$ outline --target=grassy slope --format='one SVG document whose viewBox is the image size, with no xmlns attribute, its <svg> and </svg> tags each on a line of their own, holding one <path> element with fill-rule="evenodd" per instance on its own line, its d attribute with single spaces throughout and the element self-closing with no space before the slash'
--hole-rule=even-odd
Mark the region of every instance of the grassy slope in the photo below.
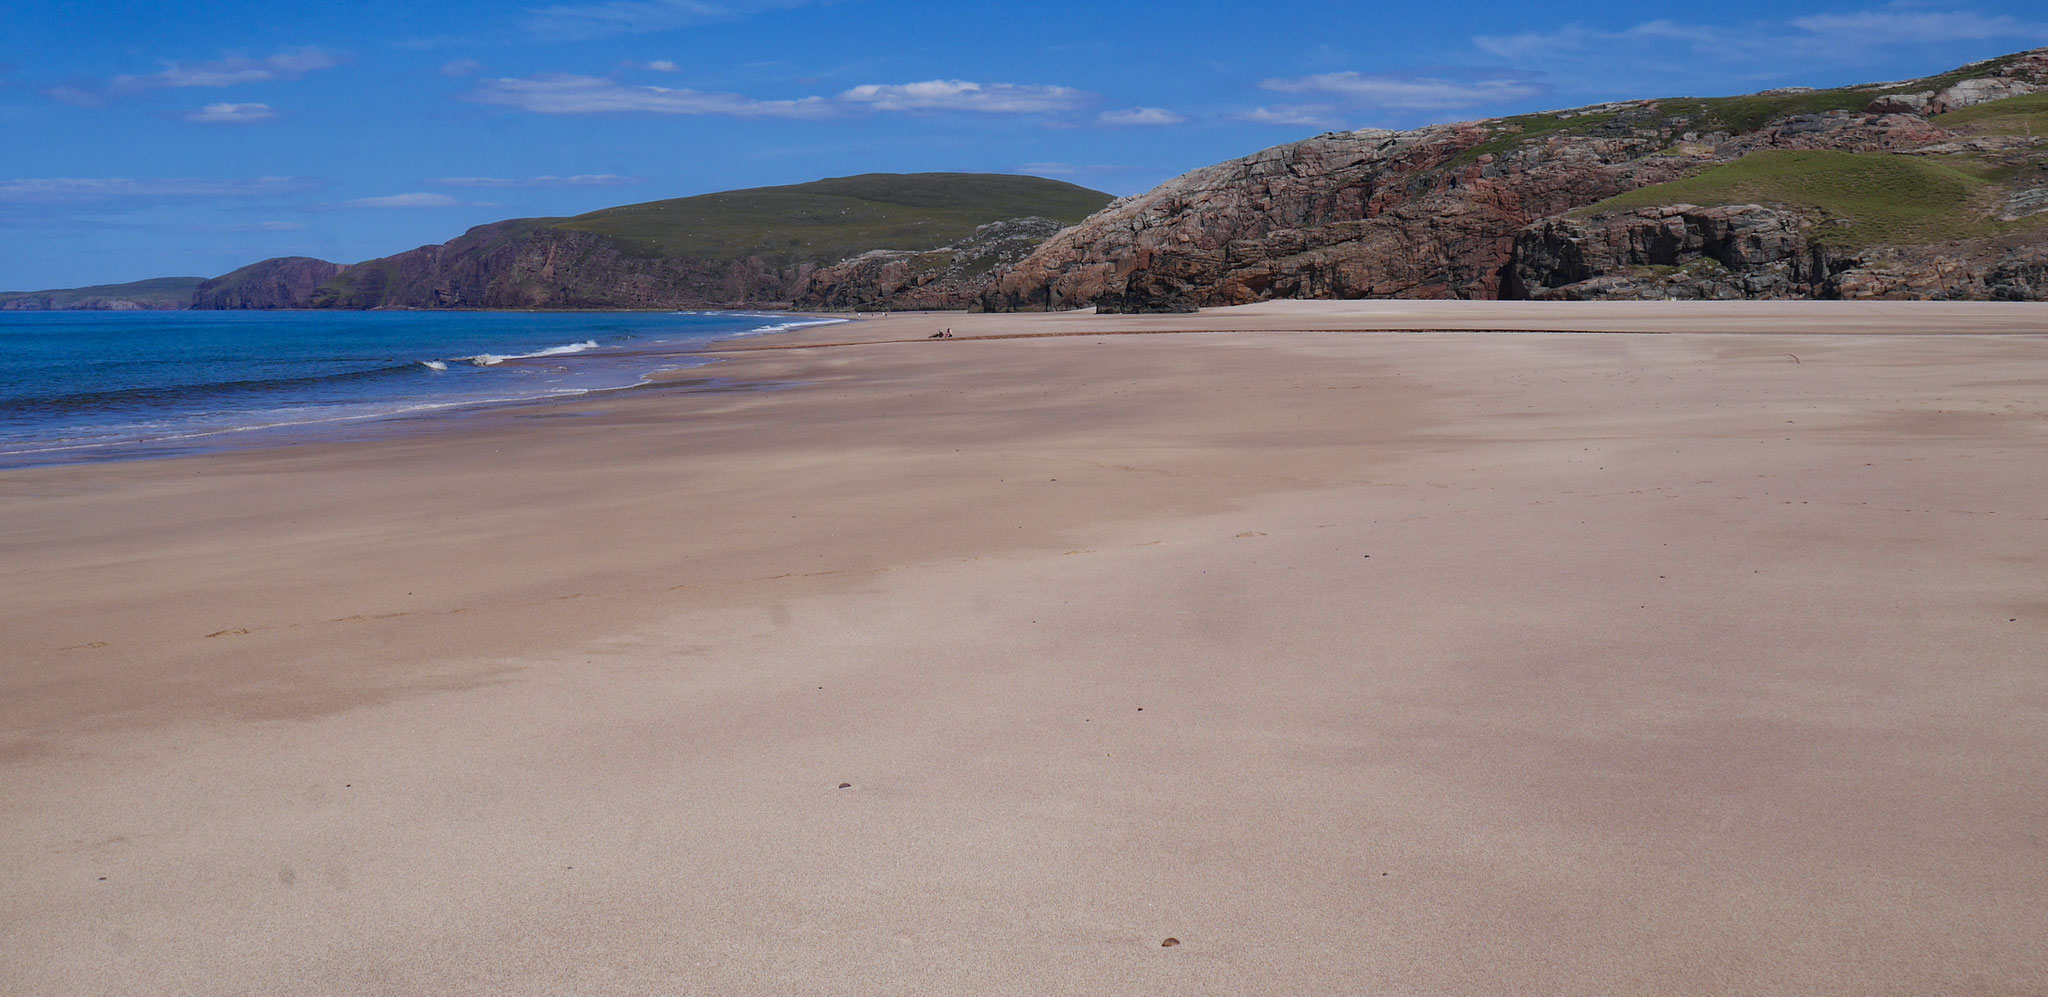
<svg viewBox="0 0 2048 997">
<path fill-rule="evenodd" d="M 1952 131 L 1982 135 L 2048 135 L 2048 94 L 2034 94 L 1985 103 L 1939 115 L 1931 119 L 1937 124 Z"/>
<path fill-rule="evenodd" d="M 2016 57 L 2010 54 L 1934 77 L 1874 87 L 1869 85 L 1820 90 L 1710 98 L 1664 98 L 1653 101 L 1650 109 L 1585 113 L 1571 111 L 1536 113 L 1486 121 L 1494 137 L 1464 152 L 1457 161 L 1461 166 L 1484 154 L 1500 154 L 1528 141 L 1552 136 L 1589 135 L 1624 118 L 1635 125 L 1662 125 L 1674 132 L 1738 134 L 1757 130 L 1771 121 L 1798 114 L 1861 110 L 1878 96 L 1942 90 L 1960 81 L 1997 74 Z"/>
<path fill-rule="evenodd" d="M 207 278 L 195 277 L 167 277 L 148 279 L 129 283 L 21 292 L 0 292 L 0 300 L 17 297 L 50 297 L 54 307 L 66 307 L 87 299 L 190 298 L 197 285 Z"/>
<path fill-rule="evenodd" d="M 1058 181 L 1023 176 L 936 173 L 903 175 L 870 174 L 789 186 L 749 189 L 610 208 L 554 222 L 554 227 L 611 236 L 635 253 L 724 260 L 755 256 L 777 265 L 803 260 L 833 262 L 873 249 L 928 250 L 965 237 L 982 223 L 1033 215 L 1049 217 L 1070 225 L 1109 203 L 1110 195 Z"/>
<path fill-rule="evenodd" d="M 1758 203 L 1810 210 L 1824 222 L 1814 232 L 1816 241 L 1845 248 L 1881 244 L 1916 244 L 1992 235 L 2002 228 L 1979 209 L 1992 184 L 1983 177 L 1942 161 L 1882 153 L 1769 150 L 1716 166 L 1685 178 L 1632 191 L 1573 213 L 1577 215 L 1681 203 L 1712 205 Z"/>
</svg>

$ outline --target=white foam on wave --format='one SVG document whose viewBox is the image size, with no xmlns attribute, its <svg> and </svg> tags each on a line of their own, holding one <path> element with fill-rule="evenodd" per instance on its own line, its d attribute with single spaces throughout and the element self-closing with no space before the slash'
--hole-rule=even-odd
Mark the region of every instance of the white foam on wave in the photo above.
<svg viewBox="0 0 2048 997">
<path fill-rule="evenodd" d="M 421 365 L 431 370 L 444 372 L 449 369 L 446 362 L 437 360 L 429 360 L 425 361 L 420 361 Z"/>
<path fill-rule="evenodd" d="M 525 354 L 502 355 L 485 353 L 470 357 L 458 358 L 478 366 L 493 366 L 509 361 L 531 359 L 572 354 L 598 348 L 599 344 L 594 340 L 587 340 L 582 342 L 556 346 Z"/>
<path fill-rule="evenodd" d="M 714 334 L 719 338 L 734 338 L 775 333 L 811 326 L 846 323 L 852 319 L 817 316 L 807 316 L 787 320 L 788 313 L 711 310 L 676 310 L 670 314 L 692 316 L 704 316 L 729 318 L 786 319 L 782 321 L 763 325 L 736 332 Z"/>
<path fill-rule="evenodd" d="M 762 335 L 788 331 L 806 327 L 847 323 L 850 319 L 817 317 L 811 318 L 796 319 L 755 327 L 739 334 L 745 336 Z"/>
</svg>

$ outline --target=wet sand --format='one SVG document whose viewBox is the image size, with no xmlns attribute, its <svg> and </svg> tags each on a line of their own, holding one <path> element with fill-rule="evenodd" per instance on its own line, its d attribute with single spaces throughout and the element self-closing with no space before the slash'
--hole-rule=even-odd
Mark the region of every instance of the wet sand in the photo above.
<svg viewBox="0 0 2048 997">
<path fill-rule="evenodd" d="M 1182 992 L 2037 994 L 2048 991 L 2048 309 L 2024 305 L 1551 306 L 1285 302 L 1178 317 L 900 315 L 732 344 L 716 376 L 782 389 L 708 394 L 660 388 L 418 425 L 392 437 L 129 463 L 0 471 L 0 849 L 0 988 L 13 993 Z M 1605 333 L 1344 332 L 1402 327 Z"/>
</svg>

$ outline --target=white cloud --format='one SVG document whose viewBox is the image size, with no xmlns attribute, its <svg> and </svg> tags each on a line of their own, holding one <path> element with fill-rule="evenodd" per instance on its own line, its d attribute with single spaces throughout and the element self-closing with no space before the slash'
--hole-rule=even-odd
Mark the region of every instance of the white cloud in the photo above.
<svg viewBox="0 0 2048 997">
<path fill-rule="evenodd" d="M 1620 30 L 1589 29 L 1578 25 L 1569 25 L 1550 31 L 1527 32 L 1508 36 L 1477 36 L 1472 39 L 1474 45 L 1483 51 L 1518 64 L 1537 63 L 1578 53 L 1609 54 L 1620 52 L 1668 50 L 1672 44 L 1685 46 L 1690 52 L 1718 59 L 1725 58 L 1739 51 L 1738 38 L 1723 29 L 1701 25 L 1686 25 L 1666 20 L 1653 20 Z"/>
<path fill-rule="evenodd" d="M 441 66 L 440 72 L 443 76 L 460 78 L 473 75 L 483 67 L 478 60 L 465 58 L 448 61 Z"/>
<path fill-rule="evenodd" d="M 438 186 L 482 188 L 556 187 L 569 186 L 614 186 L 641 183 L 641 178 L 615 174 L 580 174 L 569 176 L 544 175 L 526 178 L 472 177 L 448 177 L 435 179 L 428 182 Z"/>
<path fill-rule="evenodd" d="M 829 112 L 827 102 L 817 96 L 793 100 L 759 100 L 735 94 L 621 84 L 611 79 L 567 74 L 552 74 L 521 79 L 503 78 L 487 81 L 466 99 L 545 114 L 650 113 L 678 115 L 724 115 L 740 117 L 776 117 L 799 118 L 817 117 Z"/>
<path fill-rule="evenodd" d="M 527 9 L 526 26 L 531 32 L 551 38 L 588 39 L 612 35 L 674 30 L 698 24 L 734 20 L 765 11 L 806 6 L 813 0 L 652 0 L 609 0 L 597 3 L 574 3 Z"/>
<path fill-rule="evenodd" d="M 81 107 L 102 107 L 107 103 L 106 95 L 98 90 L 76 85 L 66 84 L 44 88 L 39 91 L 42 95 L 56 101 Z"/>
<path fill-rule="evenodd" d="M 109 88 L 117 92 L 137 92 L 151 89 L 199 87 L 214 88 L 282 79 L 297 79 L 311 72 L 340 65 L 340 58 L 317 47 L 310 46 L 258 59 L 239 56 L 199 63 L 164 62 L 162 71 L 148 76 L 121 75 L 113 78 Z"/>
<path fill-rule="evenodd" d="M 1972 11 L 1915 11 L 1895 10 L 1867 11 L 1843 15 L 1816 15 L 1796 18 L 1790 23 L 1801 30 L 1820 35 L 1852 39 L 1860 46 L 1879 44 L 1909 44 L 1942 41 L 1999 39 L 2040 39 L 2048 35 L 2048 24 L 2023 22 L 2008 16 L 1986 16 Z"/>
<path fill-rule="evenodd" d="M 306 178 L 282 177 L 261 177 L 250 179 L 211 180 L 194 178 L 141 179 L 123 178 L 25 178 L 0 180 L 0 201 L 33 202 L 87 201 L 132 198 L 187 198 L 208 199 L 277 196 L 304 192 L 319 187 L 321 182 Z"/>
<path fill-rule="evenodd" d="M 794 99 L 758 99 L 738 94 L 627 84 L 608 78 L 568 74 L 551 74 L 524 78 L 503 78 L 485 81 L 466 99 L 539 113 L 558 114 L 644 113 L 746 117 L 817 118 L 854 110 L 890 112 L 955 111 L 1000 114 L 1048 113 L 1072 109 L 1090 95 L 1067 87 L 940 80 L 906 84 L 871 84 L 854 87 L 833 98 L 810 96 Z"/>
<path fill-rule="evenodd" d="M 247 124 L 268 120 L 276 117 L 276 111 L 267 104 L 250 102 L 252 103 L 216 103 L 208 105 L 185 116 L 187 121 L 203 123 Z"/>
<path fill-rule="evenodd" d="M 1070 109 L 1087 97 L 1082 91 L 1060 86 L 1002 84 L 988 84 L 959 80 L 933 80 L 906 84 L 868 84 L 855 87 L 840 94 L 841 100 L 883 111 L 969 111 L 985 113 L 1043 113 Z"/>
<path fill-rule="evenodd" d="M 1674 68 L 1673 52 L 1684 55 L 1677 67 L 1699 62 L 1722 64 L 1751 64 L 1776 71 L 1790 62 L 1841 62 L 1861 58 L 1873 47 L 1926 45 L 1939 42 L 1996 40 L 2007 49 L 2048 41 L 2048 23 L 2023 21 L 2006 15 L 1988 15 L 1962 8 L 1933 8 L 1894 3 L 1884 7 L 1843 14 L 1824 14 L 1727 26 L 1685 23 L 1661 18 L 1619 29 L 1591 28 L 1576 24 L 1511 35 L 1481 35 L 1471 39 L 1476 48 L 1514 64 L 1553 71 L 1613 70 L 1618 64 L 1655 70 Z"/>
<path fill-rule="evenodd" d="M 666 73 L 675 73 L 680 71 L 680 66 L 672 60 L 660 59 L 646 63 L 646 68 L 654 71 Z"/>
<path fill-rule="evenodd" d="M 1258 124 L 1331 128 L 1341 124 L 1329 107 L 1298 105 L 1284 105 L 1277 107 L 1260 107 L 1234 116 L 1236 120 Z"/>
<path fill-rule="evenodd" d="M 1077 164 L 1062 162 L 1034 162 L 1017 165 L 1015 172 L 1040 176 L 1057 176 L 1119 174 L 1132 172 L 1134 168 L 1129 166 L 1103 163 Z"/>
<path fill-rule="evenodd" d="M 373 208 L 438 208 L 462 206 L 465 202 L 445 194 L 429 193 L 408 193 L 394 195 L 359 198 L 345 202 L 346 206 Z"/>
<path fill-rule="evenodd" d="M 1259 84 L 1262 88 L 1278 92 L 1319 94 L 1340 98 L 1360 106 L 1409 110 L 1441 110 L 1522 99 L 1542 92 L 1542 88 L 1524 80 L 1494 79 L 1458 81 L 1427 77 L 1368 76 L 1355 72 L 1338 72 L 1291 79 L 1268 79 Z"/>
<path fill-rule="evenodd" d="M 1116 125 L 1165 126 L 1185 123 L 1189 119 L 1168 109 L 1141 106 L 1122 110 L 1104 111 L 1098 117 L 1098 121 L 1104 124 Z"/>
</svg>

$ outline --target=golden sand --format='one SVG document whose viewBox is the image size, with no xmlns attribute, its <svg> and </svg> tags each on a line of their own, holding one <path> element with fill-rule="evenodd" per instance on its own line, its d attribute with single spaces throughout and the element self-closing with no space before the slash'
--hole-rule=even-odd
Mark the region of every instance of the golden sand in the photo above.
<svg viewBox="0 0 2048 997">
<path fill-rule="evenodd" d="M 2036 305 L 1536 306 L 1282 302 L 1178 317 L 901 315 L 732 344 L 719 376 L 783 389 L 701 394 L 681 385 L 431 423 L 389 438 L 0 474 L 0 855 L 0 989 L 10 993 L 1502 993 L 2039 994 L 2048 987 L 2048 310 Z M 1596 331 L 1606 335 L 1346 332 L 1399 328 Z"/>
</svg>

